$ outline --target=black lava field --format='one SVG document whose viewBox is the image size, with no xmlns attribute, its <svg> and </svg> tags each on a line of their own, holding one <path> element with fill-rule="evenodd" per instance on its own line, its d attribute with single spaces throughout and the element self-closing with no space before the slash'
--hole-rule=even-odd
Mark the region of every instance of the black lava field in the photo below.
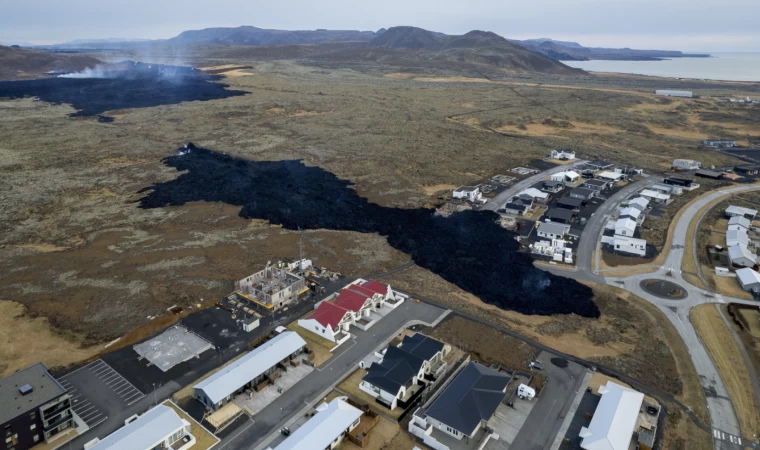
<svg viewBox="0 0 760 450">
<path fill-rule="evenodd" d="M 99 115 L 106 111 L 131 108 L 152 107 L 190 101 L 205 101 L 245 95 L 245 91 L 227 90 L 228 85 L 213 82 L 222 78 L 218 75 L 208 75 L 192 68 L 142 64 L 138 63 L 124 63 L 117 66 L 118 70 L 99 71 L 94 77 L 68 78 L 57 77 L 33 80 L 0 81 L 0 98 L 17 99 L 27 97 L 37 97 L 43 101 L 58 104 L 69 104 L 78 111 L 71 116 L 92 116 Z"/>
<path fill-rule="evenodd" d="M 533 267 L 530 255 L 518 252 L 514 234 L 502 228 L 495 222 L 496 214 L 489 211 L 469 211 L 458 213 L 446 218 L 435 216 L 432 209 L 405 209 L 380 206 L 367 201 L 350 188 L 350 182 L 317 167 L 309 167 L 297 160 L 271 162 L 246 160 L 199 148 L 192 148 L 191 152 L 165 158 L 163 163 L 183 172 L 177 179 L 142 189 L 141 208 L 176 206 L 195 201 L 220 202 L 241 206 L 240 216 L 247 218 L 262 219 L 289 229 L 323 229 L 378 233 L 386 237 L 391 246 L 410 255 L 416 264 L 431 271 L 491 304 L 521 313 L 544 315 L 573 313 L 587 317 L 599 317 L 599 311 L 592 299 L 592 289 L 571 279 L 556 276 Z"/>
</svg>

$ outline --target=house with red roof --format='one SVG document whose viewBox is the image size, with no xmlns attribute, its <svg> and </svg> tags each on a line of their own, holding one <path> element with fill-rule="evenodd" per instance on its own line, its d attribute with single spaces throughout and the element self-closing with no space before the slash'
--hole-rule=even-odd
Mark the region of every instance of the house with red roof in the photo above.
<svg viewBox="0 0 760 450">
<path fill-rule="evenodd" d="M 339 345 L 350 338 L 348 331 L 350 326 L 354 321 L 354 317 L 353 312 L 343 307 L 327 301 L 322 301 L 312 315 L 304 319 L 297 321 L 299 326 Z"/>
</svg>

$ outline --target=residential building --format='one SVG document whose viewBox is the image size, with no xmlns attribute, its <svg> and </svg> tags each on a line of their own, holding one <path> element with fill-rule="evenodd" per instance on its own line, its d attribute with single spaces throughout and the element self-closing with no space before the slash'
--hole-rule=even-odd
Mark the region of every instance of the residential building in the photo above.
<svg viewBox="0 0 760 450">
<path fill-rule="evenodd" d="M 519 215 L 523 216 L 529 214 L 531 210 L 527 204 L 514 202 L 510 202 L 504 205 L 504 212 L 508 214 Z"/>
<path fill-rule="evenodd" d="M 581 186 L 581 188 L 599 191 L 606 190 L 609 186 L 609 182 L 604 180 L 598 179 L 591 179 L 584 182 Z"/>
<path fill-rule="evenodd" d="M 437 378 L 447 365 L 442 359 L 450 351 L 450 347 L 441 342 L 416 332 L 413 336 L 405 336 L 398 347 L 389 345 L 383 353 L 380 361 L 371 364 L 361 382 L 359 388 L 375 398 L 381 404 L 392 410 L 399 406 L 405 407 L 415 394 L 424 388 L 425 384 Z"/>
<path fill-rule="evenodd" d="M 587 167 L 597 171 L 606 170 L 613 168 L 613 164 L 606 161 L 600 160 L 590 162 L 586 163 Z"/>
<path fill-rule="evenodd" d="M 278 370 L 277 365 L 295 360 L 302 354 L 306 343 L 296 332 L 285 331 L 206 378 L 194 386 L 194 397 L 210 410 L 217 410 L 231 401 L 235 395 L 242 392 L 248 388 L 254 388 L 262 382 L 275 376 Z"/>
<path fill-rule="evenodd" d="M 760 172 L 760 165 L 747 165 L 743 166 L 734 166 L 734 172 L 741 175 L 748 176 L 757 176 Z"/>
<path fill-rule="evenodd" d="M 410 422 L 408 430 L 432 448 L 441 449 L 449 448 L 436 439 L 437 433 L 443 433 L 459 440 L 473 438 L 484 425 L 490 419 L 507 396 L 506 389 L 511 378 L 503 373 L 474 362 L 469 362 L 443 390 L 427 408 L 418 408 Z"/>
<path fill-rule="evenodd" d="M 555 193 L 561 192 L 564 188 L 564 182 L 560 181 L 552 180 L 548 180 L 543 182 L 542 189 L 543 191 L 551 193 Z"/>
<path fill-rule="evenodd" d="M 580 209 L 584 202 L 584 200 L 578 198 L 572 197 L 567 196 L 562 198 L 558 201 L 557 206 L 559 208 L 574 210 L 580 210 Z"/>
<path fill-rule="evenodd" d="M 736 147 L 738 143 L 734 140 L 726 139 L 707 139 L 702 141 L 702 145 L 711 147 L 716 148 L 727 148 Z"/>
<path fill-rule="evenodd" d="M 564 149 L 556 149 L 552 150 L 551 154 L 551 158 L 561 160 L 575 160 L 576 156 L 575 155 L 575 151 L 568 149 Z"/>
<path fill-rule="evenodd" d="M 655 95 L 674 97 L 682 97 L 689 98 L 693 97 L 692 91 L 678 90 L 655 90 Z"/>
<path fill-rule="evenodd" d="M 614 251 L 630 254 L 642 257 L 646 255 L 646 250 L 647 240 L 617 235 L 616 235 L 614 236 L 602 236 L 602 242 L 606 244 L 611 245 Z"/>
<path fill-rule="evenodd" d="M 698 170 L 701 166 L 701 162 L 695 160 L 685 159 L 675 159 L 672 164 L 673 170 Z"/>
<path fill-rule="evenodd" d="M 642 212 L 646 210 L 648 208 L 649 200 L 645 198 L 640 196 L 630 200 L 627 203 L 628 206 L 636 208 L 642 211 Z"/>
<path fill-rule="evenodd" d="M 691 191 L 701 186 L 692 179 L 680 177 L 668 177 L 663 180 L 663 183 L 669 185 L 673 185 L 682 187 L 685 190 Z"/>
<path fill-rule="evenodd" d="M 573 198 L 576 198 L 582 200 L 589 200 L 597 196 L 598 191 L 578 187 L 573 189 L 572 189 L 568 195 Z"/>
<path fill-rule="evenodd" d="M 717 180 L 721 179 L 725 176 L 722 172 L 712 171 L 713 170 L 700 169 L 695 172 L 695 176 L 703 178 L 713 179 Z"/>
<path fill-rule="evenodd" d="M 757 256 L 753 253 L 746 247 L 738 245 L 728 247 L 728 256 L 730 261 L 733 266 L 748 267 L 754 267 L 757 263 Z"/>
<path fill-rule="evenodd" d="M 725 209 L 725 217 L 730 218 L 736 216 L 742 216 L 750 220 L 754 220 L 755 216 L 756 216 L 758 211 L 750 208 L 741 207 L 739 206 L 731 205 Z"/>
<path fill-rule="evenodd" d="M 302 294 L 308 291 L 305 280 L 302 276 L 281 264 L 267 265 L 264 269 L 245 278 L 235 282 L 235 293 L 269 310 L 279 310 L 290 304 Z"/>
<path fill-rule="evenodd" d="M 577 215 L 574 210 L 558 208 L 552 208 L 547 211 L 544 217 L 552 222 L 567 224 L 572 223 Z"/>
<path fill-rule="evenodd" d="M 354 313 L 327 300 L 321 302 L 313 314 L 303 319 L 298 319 L 298 325 L 303 328 L 321 336 L 326 339 L 339 345 L 350 338 L 349 330 L 350 325 L 354 323 Z"/>
<path fill-rule="evenodd" d="M 630 219 L 634 221 L 639 227 L 643 223 L 645 216 L 640 209 L 630 206 L 628 206 L 621 209 L 619 213 L 619 218 L 624 219 Z"/>
<path fill-rule="evenodd" d="M 555 239 L 562 239 L 569 234 L 571 227 L 570 225 L 553 222 L 549 222 L 547 223 L 540 223 L 537 230 L 537 236 L 542 238 Z"/>
<path fill-rule="evenodd" d="M 580 179 L 581 175 L 575 171 L 569 170 L 571 171 L 566 171 L 553 174 L 549 178 L 554 181 L 568 182 L 572 183 Z"/>
<path fill-rule="evenodd" d="M 529 199 L 537 203 L 544 204 L 548 203 L 551 198 L 549 194 L 538 189 L 532 187 L 522 191 L 518 193 L 518 197 L 525 199 Z"/>
<path fill-rule="evenodd" d="M 625 167 L 623 168 L 616 168 L 613 170 L 617 173 L 622 173 L 629 176 L 640 175 L 644 174 L 644 170 L 640 168 L 632 167 Z"/>
<path fill-rule="evenodd" d="M 737 278 L 743 290 L 750 292 L 756 295 L 760 294 L 760 274 L 756 271 L 752 269 L 748 268 L 737 269 L 736 272 Z"/>
<path fill-rule="evenodd" d="M 604 171 L 597 175 L 597 178 L 609 182 L 613 183 L 617 183 L 628 178 L 625 174 L 619 172 L 609 171 Z"/>
<path fill-rule="evenodd" d="M 346 397 L 338 397 L 327 403 L 323 403 L 316 408 L 317 413 L 291 434 L 273 450 L 329 449 L 334 449 L 339 446 L 347 434 L 359 425 L 363 414 L 361 410 L 348 403 Z M 266 450 L 272 450 L 271 446 Z"/>
<path fill-rule="evenodd" d="M 749 231 L 751 226 L 751 221 L 743 216 L 732 216 L 729 220 L 727 230 L 738 230 L 742 229 L 745 231 Z"/>
<path fill-rule="evenodd" d="M 676 185 L 661 183 L 655 183 L 648 189 L 665 194 L 672 195 L 681 195 L 683 192 L 683 187 Z"/>
<path fill-rule="evenodd" d="M 482 197 L 482 193 L 479 187 L 475 186 L 461 186 L 453 191 L 452 197 L 456 199 L 463 199 L 471 202 L 475 202 L 480 201 Z"/>
<path fill-rule="evenodd" d="M 670 195 L 648 189 L 646 189 L 640 192 L 640 196 L 650 201 L 660 204 L 667 204 L 672 201 Z"/>
<path fill-rule="evenodd" d="M 53 378 L 44 364 L 38 363 L 0 379 L 0 426 L 2 442 L 0 449 L 26 450 L 42 443 L 51 443 L 75 426 L 71 405 L 71 399 L 64 388 Z"/>
<path fill-rule="evenodd" d="M 190 423 L 179 416 L 175 410 L 168 406 L 161 404 L 149 410 L 140 416 L 127 421 L 124 426 L 103 439 L 88 443 L 87 450 L 152 450 L 161 449 L 184 450 L 191 448 L 196 442 L 195 438 L 190 432 Z"/>
<path fill-rule="evenodd" d="M 726 233 L 726 247 L 741 246 L 747 248 L 749 247 L 750 241 L 746 230 L 740 229 L 735 230 L 728 230 Z"/>
<path fill-rule="evenodd" d="M 637 427 L 639 413 L 644 400 L 644 394 L 622 386 L 609 380 L 606 385 L 599 388 L 600 400 L 588 427 L 582 427 L 579 435 L 582 439 L 581 448 L 588 450 L 627 450 L 633 448 L 631 442 Z"/>
<path fill-rule="evenodd" d="M 618 236 L 633 237 L 635 232 L 636 226 L 636 221 L 629 218 L 620 218 L 615 221 L 615 235 Z"/>
</svg>

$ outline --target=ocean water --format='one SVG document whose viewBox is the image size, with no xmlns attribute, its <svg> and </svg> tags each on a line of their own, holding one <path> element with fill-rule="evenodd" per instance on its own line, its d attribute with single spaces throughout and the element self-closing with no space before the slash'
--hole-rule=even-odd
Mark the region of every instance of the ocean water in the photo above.
<svg viewBox="0 0 760 450">
<path fill-rule="evenodd" d="M 712 57 L 708 58 L 679 58 L 657 61 L 622 61 L 602 60 L 580 61 L 563 61 L 564 64 L 591 72 L 612 72 L 676 78 L 687 78 L 732 81 L 753 81 L 760 82 L 760 53 L 711 53 Z"/>
</svg>

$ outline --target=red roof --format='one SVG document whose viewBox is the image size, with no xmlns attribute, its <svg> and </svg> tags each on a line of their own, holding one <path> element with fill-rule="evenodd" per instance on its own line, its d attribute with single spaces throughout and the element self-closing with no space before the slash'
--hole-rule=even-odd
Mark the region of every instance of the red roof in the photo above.
<svg viewBox="0 0 760 450">
<path fill-rule="evenodd" d="M 369 296 L 354 291 L 349 288 L 342 290 L 335 301 L 335 304 L 348 310 L 356 312 L 360 311 L 369 297 Z"/>
<path fill-rule="evenodd" d="M 361 286 L 376 293 L 380 294 L 384 296 L 388 293 L 388 287 L 382 283 L 375 280 L 371 280 L 363 283 Z"/>
<path fill-rule="evenodd" d="M 369 298 L 373 297 L 373 296 L 377 293 L 363 286 L 356 284 L 351 284 L 347 286 L 346 285 L 345 289 L 348 290 L 362 294 Z"/>
<path fill-rule="evenodd" d="M 335 328 L 349 311 L 343 307 L 337 305 L 329 302 L 322 302 L 312 316 L 307 319 L 314 319 L 323 326 L 327 328 Z"/>
</svg>

